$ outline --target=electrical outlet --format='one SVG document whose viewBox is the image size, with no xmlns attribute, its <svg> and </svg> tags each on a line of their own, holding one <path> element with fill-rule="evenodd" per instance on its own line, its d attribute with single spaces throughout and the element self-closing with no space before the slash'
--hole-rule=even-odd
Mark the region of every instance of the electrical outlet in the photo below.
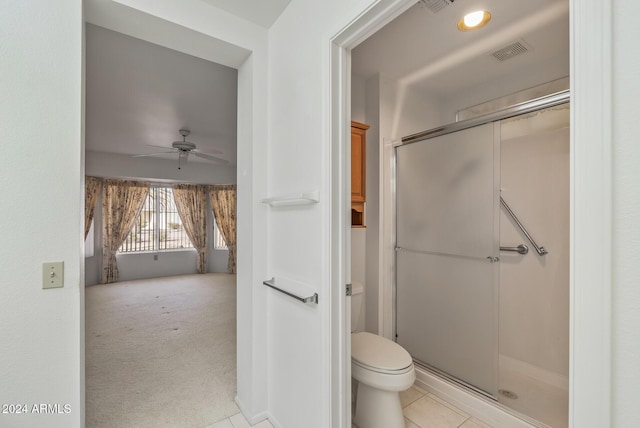
<svg viewBox="0 0 640 428">
<path fill-rule="evenodd" d="M 48 263 L 43 263 L 42 272 L 43 289 L 56 288 L 60 288 L 64 286 L 64 262 L 46 262 Z"/>
</svg>

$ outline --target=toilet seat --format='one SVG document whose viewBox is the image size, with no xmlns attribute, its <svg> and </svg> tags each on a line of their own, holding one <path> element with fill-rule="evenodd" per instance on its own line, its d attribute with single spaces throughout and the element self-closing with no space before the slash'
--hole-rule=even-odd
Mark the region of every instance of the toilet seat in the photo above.
<svg viewBox="0 0 640 428">
<path fill-rule="evenodd" d="M 392 375 L 396 374 L 400 375 L 413 370 L 413 364 L 412 359 L 408 352 L 398 344 L 386 338 L 373 334 L 365 332 L 353 333 L 351 336 L 352 358 L 352 363 L 357 365 L 365 369 L 384 374 Z"/>
<path fill-rule="evenodd" d="M 388 370 L 363 364 L 357 361 L 352 359 L 352 364 L 361 368 L 365 370 L 386 375 L 401 375 L 410 372 L 414 370 L 414 366 L 412 365 L 406 367 L 401 369 L 393 370 Z"/>
</svg>

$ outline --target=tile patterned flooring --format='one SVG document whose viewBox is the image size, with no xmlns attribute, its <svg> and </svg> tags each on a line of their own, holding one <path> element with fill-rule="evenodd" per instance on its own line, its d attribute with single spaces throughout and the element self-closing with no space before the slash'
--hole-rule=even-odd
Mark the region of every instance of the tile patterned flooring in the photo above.
<svg viewBox="0 0 640 428">
<path fill-rule="evenodd" d="M 406 424 L 406 428 L 491 428 L 491 426 L 473 417 L 445 401 L 430 393 L 428 393 L 415 385 L 408 390 L 401 393 L 400 397 Z"/>
<path fill-rule="evenodd" d="M 239 413 L 231 417 L 220 421 L 205 428 L 249 428 L 251 427 L 256 428 L 273 428 L 273 425 L 267 420 L 261 422 L 255 425 L 251 425 L 241 413 Z"/>
<path fill-rule="evenodd" d="M 417 386 L 414 386 L 408 390 L 401 393 L 400 397 L 405 418 L 406 428 L 491 428 L 491 427 L 432 394 L 428 393 Z M 252 427 L 240 413 L 206 428 L 247 428 Z M 270 421 L 264 421 L 252 426 L 256 428 L 274 428 Z"/>
</svg>

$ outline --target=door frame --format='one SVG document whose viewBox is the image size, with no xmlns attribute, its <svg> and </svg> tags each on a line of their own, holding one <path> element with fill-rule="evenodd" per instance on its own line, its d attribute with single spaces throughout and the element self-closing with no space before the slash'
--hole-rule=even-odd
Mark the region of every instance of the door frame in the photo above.
<svg viewBox="0 0 640 428">
<path fill-rule="evenodd" d="M 570 160 L 570 346 L 569 427 L 608 427 L 611 421 L 612 255 L 612 92 L 612 0 L 570 0 L 570 83 L 572 90 Z M 328 75 L 331 147 L 331 237 L 332 263 L 331 282 L 337 292 L 331 293 L 332 377 L 332 426 L 349 427 L 351 422 L 350 329 L 348 302 L 343 292 L 345 283 L 350 281 L 350 233 L 348 210 L 350 203 L 350 162 L 348 124 L 351 118 L 351 73 L 350 50 L 414 4 L 414 0 L 378 0 L 329 39 L 330 71 Z"/>
</svg>

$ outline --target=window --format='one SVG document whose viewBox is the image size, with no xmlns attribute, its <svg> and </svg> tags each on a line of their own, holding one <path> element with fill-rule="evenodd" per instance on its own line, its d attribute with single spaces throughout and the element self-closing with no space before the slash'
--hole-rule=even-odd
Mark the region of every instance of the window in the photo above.
<svg viewBox="0 0 640 428">
<path fill-rule="evenodd" d="M 194 248 L 183 226 L 174 201 L 172 189 L 168 187 L 151 187 L 147 199 L 130 232 L 118 251 L 122 253 L 129 253 Z"/>
<path fill-rule="evenodd" d="M 222 234 L 219 229 L 216 222 L 214 217 L 213 223 L 214 225 L 213 230 L 214 228 L 214 249 L 226 250 L 228 249 L 225 241 Z"/>
</svg>

